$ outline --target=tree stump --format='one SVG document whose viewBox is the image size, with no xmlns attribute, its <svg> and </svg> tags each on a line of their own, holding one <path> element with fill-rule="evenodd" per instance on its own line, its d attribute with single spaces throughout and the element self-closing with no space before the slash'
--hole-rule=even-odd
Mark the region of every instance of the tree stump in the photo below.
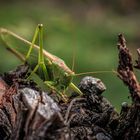
<svg viewBox="0 0 140 140">
<path fill-rule="evenodd" d="M 29 69 L 28 65 L 23 65 L 19 66 L 16 70 L 12 71 L 1 76 L 0 81 L 0 140 L 119 140 L 140 140 L 140 85 L 134 73 L 133 69 L 132 57 L 127 47 L 126 46 L 126 42 L 123 36 L 119 35 L 118 47 L 119 53 L 118 76 L 125 84 L 128 88 L 132 99 L 132 104 L 128 105 L 126 102 L 122 103 L 122 108 L 119 114 L 111 104 L 102 94 L 105 91 L 106 87 L 103 82 L 99 79 L 94 77 L 88 76 L 84 77 L 79 84 L 79 89 L 83 92 L 83 96 L 79 97 L 74 96 L 77 95 L 73 92 L 69 98 L 69 102 L 65 103 L 60 100 L 56 100 L 58 94 L 52 95 L 49 93 L 52 91 L 45 92 L 40 89 L 34 81 L 27 81 L 26 78 Z M 135 68 L 140 69 L 140 52 L 138 49 L 138 55 L 139 55 Z"/>
</svg>

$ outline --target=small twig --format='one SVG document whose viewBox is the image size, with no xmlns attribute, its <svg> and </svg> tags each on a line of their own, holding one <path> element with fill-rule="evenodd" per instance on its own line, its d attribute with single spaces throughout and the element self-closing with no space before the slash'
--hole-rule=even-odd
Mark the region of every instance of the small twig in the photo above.
<svg viewBox="0 0 140 140">
<path fill-rule="evenodd" d="M 140 98 L 140 86 L 138 81 L 133 71 L 133 67 L 132 58 L 128 48 L 126 46 L 126 41 L 122 34 L 119 34 L 118 37 L 118 43 L 119 57 L 119 61 L 118 70 L 117 68 L 119 78 L 127 85 L 131 94 L 133 100 L 135 100 L 137 96 L 138 97 Z"/>
<path fill-rule="evenodd" d="M 64 119 L 65 119 L 65 123 L 69 122 L 68 121 L 69 115 L 71 110 L 74 103 L 78 101 L 85 100 L 84 98 L 76 98 L 71 101 L 66 113 Z"/>
<path fill-rule="evenodd" d="M 134 67 L 140 70 L 140 48 L 138 48 L 137 51 L 138 56 L 138 60 L 134 61 L 136 62 L 136 65 Z"/>
</svg>

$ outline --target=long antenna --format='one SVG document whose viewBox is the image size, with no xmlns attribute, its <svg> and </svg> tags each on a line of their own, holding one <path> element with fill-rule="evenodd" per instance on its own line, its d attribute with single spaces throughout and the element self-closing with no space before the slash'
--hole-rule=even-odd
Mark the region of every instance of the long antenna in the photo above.
<svg viewBox="0 0 140 140">
<path fill-rule="evenodd" d="M 6 49 L 11 52 L 16 56 L 22 61 L 25 62 L 25 57 L 20 53 L 13 48 L 7 47 Z"/>
<path fill-rule="evenodd" d="M 74 71 L 75 64 L 76 52 L 77 51 L 73 51 L 73 55 L 72 62 L 72 71 Z"/>
<path fill-rule="evenodd" d="M 73 44 L 72 42 L 73 48 L 72 46 L 73 51 L 72 64 L 72 68 L 71 68 L 73 72 L 74 70 L 75 65 L 76 51 L 76 46 L 75 48 L 76 44 L 76 41 L 75 28 L 74 24 L 72 24 L 72 29 L 73 41 L 72 40 Z"/>
<path fill-rule="evenodd" d="M 113 70 L 109 70 L 111 71 L 101 71 L 89 72 L 85 72 L 76 74 L 73 76 L 78 76 L 90 74 L 96 74 L 107 73 L 111 73 L 118 74 L 117 71 Z"/>
<path fill-rule="evenodd" d="M 5 40 L 4 35 L 3 37 L 3 41 L 5 41 L 6 49 L 11 52 L 16 56 L 22 61 L 25 62 L 25 58 L 22 54 L 17 51 L 15 51 L 17 50 L 8 46 L 10 46 L 8 42 L 6 41 Z"/>
</svg>

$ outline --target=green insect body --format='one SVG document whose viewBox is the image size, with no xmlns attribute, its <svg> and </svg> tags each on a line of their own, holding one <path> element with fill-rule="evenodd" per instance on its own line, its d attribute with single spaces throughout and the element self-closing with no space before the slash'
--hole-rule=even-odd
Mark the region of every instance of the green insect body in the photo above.
<svg viewBox="0 0 140 140">
<path fill-rule="evenodd" d="M 44 82 L 48 87 L 52 89 L 61 96 L 63 101 L 67 102 L 67 98 L 65 92 L 69 87 L 80 95 L 84 94 L 72 83 L 73 76 L 76 74 L 65 64 L 65 63 L 63 60 L 50 53 L 43 49 L 43 25 L 41 24 L 39 24 L 36 29 L 35 34 L 33 38 L 32 42 L 30 42 L 21 37 L 14 33 L 6 29 L 2 28 L 0 28 L 0 33 L 1 37 L 7 45 L 8 49 L 9 49 L 23 61 L 27 63 L 30 58 L 30 55 L 33 49 L 39 50 L 38 51 L 38 61 L 37 65 L 33 68 L 32 69 L 31 75 L 35 73 L 39 74 L 38 75 Z M 8 45 L 7 42 L 4 37 L 6 36 L 4 35 L 9 35 L 17 39 L 22 41 L 26 44 L 30 45 L 29 48 L 28 52 L 26 56 L 23 56 L 23 54 L 11 47 L 9 43 Z M 35 45 L 35 42 L 38 36 L 39 34 L 39 46 Z"/>
</svg>

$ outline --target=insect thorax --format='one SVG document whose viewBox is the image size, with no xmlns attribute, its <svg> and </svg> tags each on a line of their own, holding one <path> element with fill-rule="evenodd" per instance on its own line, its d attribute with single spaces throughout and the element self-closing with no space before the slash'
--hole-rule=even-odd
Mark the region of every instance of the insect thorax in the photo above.
<svg viewBox="0 0 140 140">
<path fill-rule="evenodd" d="M 56 64 L 53 64 L 53 74 L 54 80 L 57 84 L 57 87 L 58 85 L 60 89 L 64 90 L 68 87 L 72 80 L 73 74 L 67 72 Z"/>
</svg>

